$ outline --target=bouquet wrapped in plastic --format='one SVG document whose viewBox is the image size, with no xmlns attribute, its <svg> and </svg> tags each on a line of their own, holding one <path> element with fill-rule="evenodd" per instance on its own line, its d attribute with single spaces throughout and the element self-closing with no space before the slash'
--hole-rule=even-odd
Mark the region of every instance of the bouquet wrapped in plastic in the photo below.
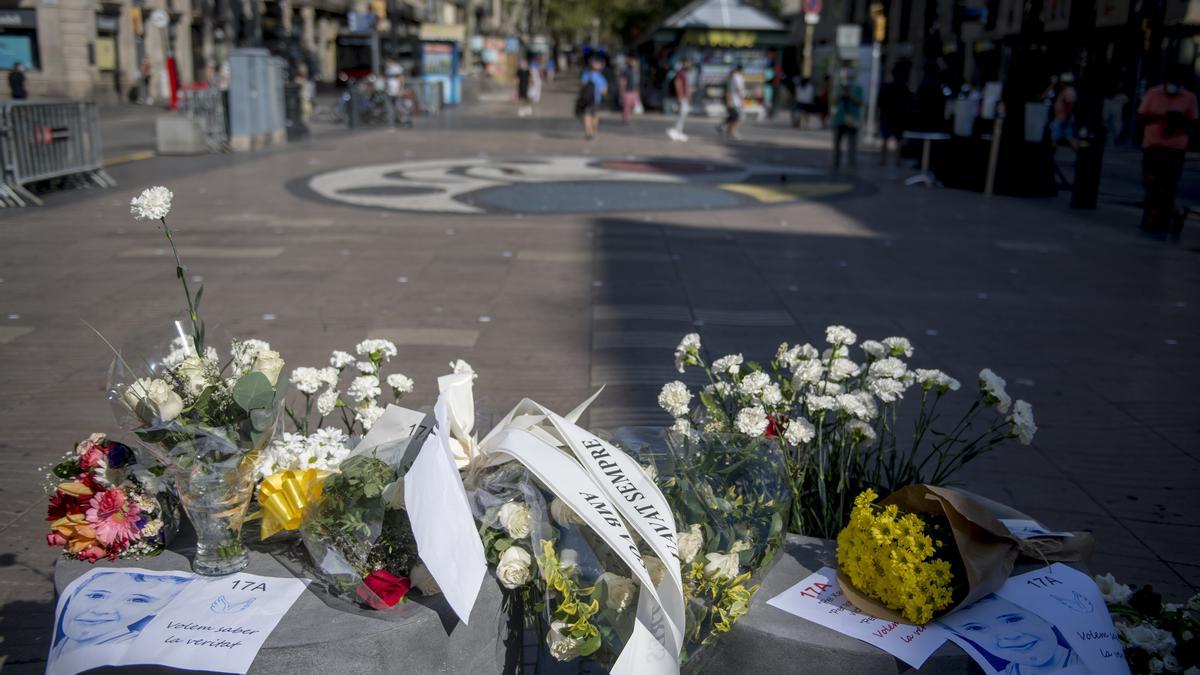
<svg viewBox="0 0 1200 675">
<path fill-rule="evenodd" d="M 750 580 L 769 564 L 782 544 L 791 496 L 782 448 L 773 439 L 736 434 L 690 434 L 659 428 L 628 428 L 615 431 L 612 442 L 632 452 L 650 473 L 669 504 L 679 529 L 677 537 L 687 612 L 684 648 L 680 658 L 685 663 L 726 631 L 749 609 L 749 599 L 757 589 Z"/>
<path fill-rule="evenodd" d="M 133 558 L 156 555 L 162 551 L 178 526 L 178 505 L 157 475 L 138 463 L 132 449 L 97 433 L 82 441 L 49 471 L 46 485 L 49 501 L 46 520 L 50 523 L 50 531 L 46 537 L 48 545 L 62 548 L 65 557 L 92 562 L 102 559 Z"/>
</svg>

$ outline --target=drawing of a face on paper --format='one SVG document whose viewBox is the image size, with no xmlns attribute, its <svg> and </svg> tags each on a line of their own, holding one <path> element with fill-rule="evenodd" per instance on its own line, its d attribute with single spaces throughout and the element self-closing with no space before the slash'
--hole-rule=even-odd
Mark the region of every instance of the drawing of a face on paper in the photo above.
<svg viewBox="0 0 1200 675">
<path fill-rule="evenodd" d="M 192 577 L 180 575 L 100 570 L 96 570 L 76 587 L 62 606 L 57 622 L 52 650 L 52 658 L 84 648 L 123 643 L 135 637 L 190 581 Z"/>
<path fill-rule="evenodd" d="M 1030 611 L 994 595 L 989 595 L 970 606 L 954 612 L 938 621 L 941 626 L 949 630 L 957 640 L 987 672 L 1026 675 L 1032 673 L 1082 673 L 1087 672 L 1078 655 L 1070 646 L 1057 627 Z"/>
</svg>

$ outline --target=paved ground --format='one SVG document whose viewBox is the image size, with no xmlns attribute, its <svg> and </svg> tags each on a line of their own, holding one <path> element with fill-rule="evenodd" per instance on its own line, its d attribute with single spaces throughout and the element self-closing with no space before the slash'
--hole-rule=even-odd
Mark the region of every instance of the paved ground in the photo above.
<svg viewBox="0 0 1200 675">
<path fill-rule="evenodd" d="M 387 336 L 402 345 L 398 366 L 418 381 L 417 403 L 432 402 L 435 378 L 452 358 L 466 358 L 481 372 L 479 396 L 497 417 L 526 395 L 557 409 L 568 409 L 599 385 L 609 385 L 589 418 L 593 428 L 667 421 L 652 403 L 659 384 L 673 377 L 670 352 L 682 333 L 699 329 L 711 354 L 740 351 L 767 359 L 779 341 L 819 341 L 826 323 L 845 323 L 864 336 L 906 335 L 917 345 L 916 364 L 942 368 L 968 382 L 986 365 L 1008 378 L 1013 395 L 1033 401 L 1040 430 L 1034 447 L 1010 446 L 976 463 L 961 477 L 968 487 L 1021 508 L 1055 528 L 1094 529 L 1099 550 L 1094 566 L 1181 597 L 1200 586 L 1200 422 L 1193 385 L 1199 377 L 1200 233 L 1190 224 L 1181 243 L 1154 242 L 1135 234 L 1136 210 L 1110 205 L 1091 213 L 1071 212 L 1062 200 L 987 199 L 972 193 L 904 188 L 900 173 L 864 165 L 858 175 L 827 175 L 827 137 L 748 129 L 743 143 L 716 143 L 710 125 L 697 121 L 688 145 L 669 143 L 661 120 L 644 119 L 628 130 L 605 118 L 601 140 L 586 143 L 565 115 L 519 121 L 502 103 L 486 102 L 408 131 L 330 135 L 250 157 L 159 158 L 121 164 L 110 171 L 122 187 L 51 195 L 44 208 L 0 213 L 0 429 L 0 654 L 32 673 L 44 657 L 52 609 L 52 552 L 42 544 L 44 504 L 37 471 L 91 431 L 115 431 L 104 393 L 108 351 L 79 320 L 92 322 L 116 344 L 143 345 L 170 338 L 169 320 L 180 315 L 181 301 L 159 233 L 128 218 L 128 199 L 145 185 L 166 184 L 176 192 L 173 221 L 191 274 L 203 278 L 210 333 L 268 338 L 293 365 L 313 364 L 369 335 Z M 311 177 L 369 165 L 451 159 L 434 172 L 453 181 L 478 180 L 499 196 L 475 214 L 351 204 L 345 198 L 432 194 L 443 207 L 447 185 L 432 190 L 410 172 L 383 186 L 340 184 L 330 199 L 314 187 Z M 603 158 L 630 194 L 608 191 L 594 209 L 539 214 L 548 199 L 581 205 L 587 190 L 561 195 L 538 186 L 537 168 L 580 157 Z M 638 190 L 655 191 L 663 183 L 697 191 L 685 210 L 649 209 Z M 718 183 L 688 173 L 696 164 L 724 166 Z M 570 96 L 550 95 L 544 110 L 568 110 Z M 526 210 L 502 186 L 522 183 Z"/>
</svg>

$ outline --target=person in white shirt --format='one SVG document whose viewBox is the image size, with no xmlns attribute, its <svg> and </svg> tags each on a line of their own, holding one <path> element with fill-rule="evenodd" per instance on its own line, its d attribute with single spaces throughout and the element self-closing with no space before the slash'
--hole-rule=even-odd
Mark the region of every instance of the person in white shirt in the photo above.
<svg viewBox="0 0 1200 675">
<path fill-rule="evenodd" d="M 726 93 L 725 91 L 727 114 L 726 120 L 718 127 L 718 132 L 722 133 L 735 140 L 741 140 L 737 132 L 737 127 L 741 119 L 745 95 L 745 84 L 742 64 L 736 64 L 726 83 Z"/>
</svg>

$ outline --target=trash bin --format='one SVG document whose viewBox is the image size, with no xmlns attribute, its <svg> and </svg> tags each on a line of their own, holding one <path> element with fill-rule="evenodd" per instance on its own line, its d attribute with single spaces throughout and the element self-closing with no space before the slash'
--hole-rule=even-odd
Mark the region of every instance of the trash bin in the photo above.
<svg viewBox="0 0 1200 675">
<path fill-rule="evenodd" d="M 1074 183 L 1070 206 L 1076 209 L 1095 209 L 1097 205 L 1103 153 L 1105 142 L 1105 130 L 1100 126 L 1094 131 L 1080 138 L 1075 162 Z"/>
</svg>

